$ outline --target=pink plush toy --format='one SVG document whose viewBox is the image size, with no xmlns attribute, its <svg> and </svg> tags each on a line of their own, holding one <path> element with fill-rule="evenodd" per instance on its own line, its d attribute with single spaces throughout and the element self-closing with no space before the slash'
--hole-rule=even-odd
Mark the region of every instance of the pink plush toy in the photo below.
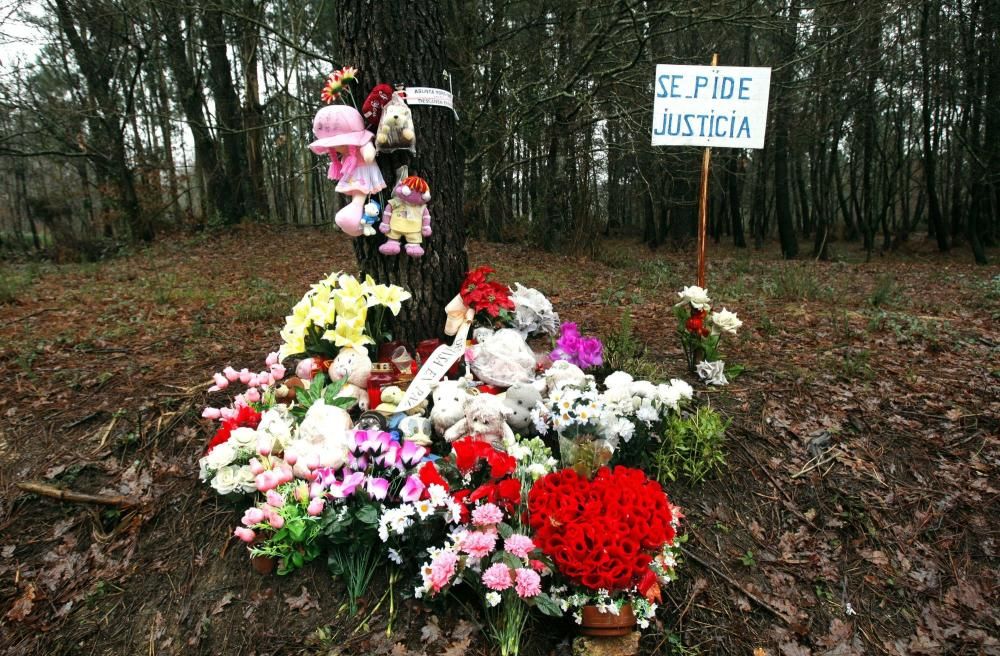
<svg viewBox="0 0 1000 656">
<path fill-rule="evenodd" d="M 432 233 L 430 225 L 431 216 L 426 206 L 431 197 L 428 182 L 417 176 L 409 176 L 400 181 L 393 191 L 393 197 L 387 202 L 379 229 L 389 240 L 378 248 L 383 255 L 396 255 L 400 253 L 400 239 L 406 238 L 406 254 L 416 258 L 425 254 L 421 244 L 424 237 L 429 237 Z"/>
<path fill-rule="evenodd" d="M 364 121 L 358 110 L 346 105 L 329 105 L 319 110 L 314 119 L 313 130 L 317 140 L 310 144 L 310 150 L 319 155 L 328 154 L 331 158 L 328 176 L 331 180 L 339 180 L 336 191 L 351 196 L 351 202 L 336 214 L 335 222 L 344 232 L 353 237 L 361 236 L 363 232 L 363 207 L 368 196 L 383 190 L 386 186 L 375 160 L 376 151 L 372 141 L 375 135 L 365 129 Z"/>
</svg>

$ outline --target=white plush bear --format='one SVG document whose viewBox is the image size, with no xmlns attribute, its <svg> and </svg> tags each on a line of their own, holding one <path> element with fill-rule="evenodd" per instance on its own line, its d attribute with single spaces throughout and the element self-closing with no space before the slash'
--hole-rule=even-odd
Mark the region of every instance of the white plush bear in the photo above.
<svg viewBox="0 0 1000 656">
<path fill-rule="evenodd" d="M 381 146 L 390 145 L 396 147 L 406 147 L 413 143 L 415 136 L 411 110 L 404 102 L 389 102 L 383 110 L 383 115 L 380 121 L 376 138 L 376 143 Z"/>
<path fill-rule="evenodd" d="M 578 366 L 563 360 L 556 360 L 549 369 L 545 371 L 544 376 L 535 383 L 536 387 L 544 396 L 548 396 L 552 391 L 566 386 L 587 387 L 593 378 L 585 373 Z"/>
<path fill-rule="evenodd" d="M 468 384 L 464 381 L 443 380 L 438 383 L 432 394 L 432 406 L 430 416 L 435 434 L 443 436 L 447 430 L 463 418 L 466 398 L 470 395 Z"/>
<path fill-rule="evenodd" d="M 367 385 L 372 369 L 372 363 L 365 348 L 343 347 L 329 366 L 328 371 L 329 376 L 332 381 L 347 380 L 337 397 L 349 397 L 357 399 L 358 407 L 363 411 L 367 411 L 369 407 L 369 399 L 367 391 Z"/>
<path fill-rule="evenodd" d="M 469 350 L 470 367 L 476 378 L 491 385 L 502 387 L 509 387 L 517 383 L 525 383 L 533 380 L 536 361 L 534 354 L 523 338 L 517 331 L 510 329 L 502 329 L 489 336 L 484 335 L 481 342 Z"/>
<path fill-rule="evenodd" d="M 504 396 L 504 404 L 512 412 L 506 423 L 516 432 L 523 435 L 533 432 L 533 424 L 530 411 L 542 401 L 541 393 L 530 383 L 518 383 L 508 389 Z"/>
<path fill-rule="evenodd" d="M 461 420 L 446 431 L 444 435 L 446 441 L 452 442 L 468 435 L 483 439 L 495 444 L 503 444 L 505 439 L 514 440 L 513 432 L 506 422 L 512 413 L 498 396 L 487 394 L 479 394 L 467 398 L 464 410 L 464 416 Z"/>
</svg>

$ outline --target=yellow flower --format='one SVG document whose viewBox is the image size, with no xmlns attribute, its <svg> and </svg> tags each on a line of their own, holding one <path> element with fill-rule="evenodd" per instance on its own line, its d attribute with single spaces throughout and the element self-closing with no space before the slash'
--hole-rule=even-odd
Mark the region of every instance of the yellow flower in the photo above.
<svg viewBox="0 0 1000 656">
<path fill-rule="evenodd" d="M 384 285 L 377 285 L 372 289 L 375 299 L 374 303 L 369 298 L 369 305 L 374 305 L 379 304 L 389 308 L 393 315 L 398 315 L 401 309 L 401 303 L 411 298 L 411 294 L 399 286 L 393 285 L 388 286 Z"/>
<path fill-rule="evenodd" d="M 282 344 L 279 348 L 279 359 L 283 360 L 291 355 L 304 352 L 305 351 L 304 330 L 299 330 L 286 324 L 286 328 L 281 331 L 280 335 L 283 340 Z"/>
<path fill-rule="evenodd" d="M 339 286 L 342 291 L 342 293 L 349 297 L 360 297 L 364 295 L 364 290 L 362 286 L 354 276 L 343 274 L 338 279 Z"/>
<path fill-rule="evenodd" d="M 338 347 L 350 346 L 360 348 L 367 344 L 374 343 L 372 339 L 364 334 L 364 321 L 359 321 L 340 316 L 337 320 L 335 329 L 326 331 L 323 336 L 324 340 L 331 341 Z"/>
<path fill-rule="evenodd" d="M 371 275 L 366 275 L 362 287 L 364 293 L 368 298 L 373 292 L 373 290 L 376 285 L 375 281 Z M 368 306 L 371 306 L 373 304 L 369 298 Z"/>
</svg>

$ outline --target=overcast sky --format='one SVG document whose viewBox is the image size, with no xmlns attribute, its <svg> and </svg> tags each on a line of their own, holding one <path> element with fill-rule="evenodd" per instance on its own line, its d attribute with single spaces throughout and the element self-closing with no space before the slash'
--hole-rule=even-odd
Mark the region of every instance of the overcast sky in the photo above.
<svg viewBox="0 0 1000 656">
<path fill-rule="evenodd" d="M 41 14 L 40 2 L 20 0 L 0 0 L 0 72 L 6 73 L 15 67 L 29 63 L 39 52 L 43 41 L 48 37 L 32 25 L 25 22 L 22 17 L 25 12 L 35 15 Z"/>
</svg>

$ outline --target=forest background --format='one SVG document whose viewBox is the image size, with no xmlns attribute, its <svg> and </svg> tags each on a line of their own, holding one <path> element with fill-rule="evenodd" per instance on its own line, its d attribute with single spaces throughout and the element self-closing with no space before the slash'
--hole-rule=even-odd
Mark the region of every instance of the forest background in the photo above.
<svg viewBox="0 0 1000 656">
<path fill-rule="evenodd" d="M 463 166 L 462 218 L 470 236 L 491 241 L 519 241 L 555 252 L 593 251 L 599 242 L 589 235 L 634 235 L 650 246 L 689 244 L 695 238 L 700 150 L 649 146 L 654 66 L 658 63 L 705 64 L 718 51 L 720 64 L 773 67 L 766 147 L 760 151 L 717 149 L 713 156 L 709 230 L 714 239 L 760 247 L 777 236 L 783 256 L 829 258 L 839 246 L 868 255 L 896 250 L 919 234 L 941 251 L 962 247 L 982 264 L 1000 234 L 1000 0 L 923 0 L 919 2 L 744 1 L 682 2 L 449 1 L 443 4 L 441 29 L 450 61 L 445 72 L 417 71 L 427 85 L 454 89 L 460 119 L 455 129 Z M 4 61 L 0 90 L 0 244 L 5 252 L 43 253 L 59 261 L 93 260 L 162 233 L 250 221 L 291 225 L 326 225 L 341 201 L 325 177 L 325 164 L 306 149 L 323 79 L 346 62 L 338 52 L 347 36 L 336 2 L 52 0 L 10 6 L 2 33 L 11 41 L 25 22 L 34 25 L 32 58 Z M 371 4 L 372 11 L 405 14 L 414 9 L 388 2 Z M 393 42 L 391 33 L 359 36 Z"/>
</svg>

